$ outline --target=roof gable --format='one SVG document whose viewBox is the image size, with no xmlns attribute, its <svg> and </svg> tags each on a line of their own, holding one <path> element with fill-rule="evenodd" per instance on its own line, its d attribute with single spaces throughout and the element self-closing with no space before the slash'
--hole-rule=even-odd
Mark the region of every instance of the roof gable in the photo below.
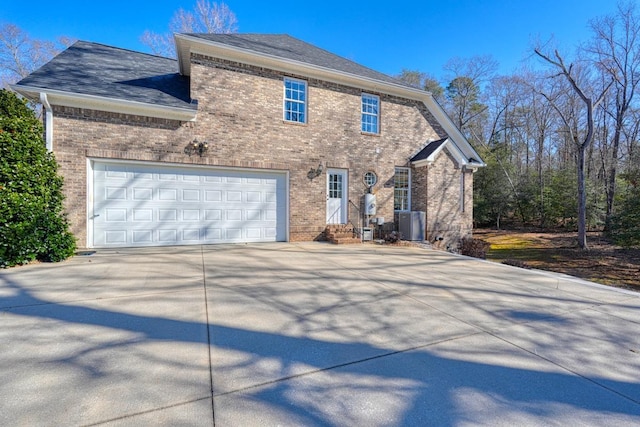
<svg viewBox="0 0 640 427">
<path fill-rule="evenodd" d="M 462 150 L 448 137 L 435 141 L 429 142 L 423 149 L 413 156 L 410 160 L 413 165 L 419 167 L 433 163 L 441 151 L 446 150 L 453 158 L 459 167 L 465 167 L 473 169 L 484 166 L 483 164 L 473 157 L 466 157 Z"/>
<path fill-rule="evenodd" d="M 298 39 L 285 34 L 229 34 L 191 33 L 183 35 L 209 42 L 228 46 L 255 53 L 325 68 L 390 83 L 409 86 L 402 81 L 366 67 L 357 63 Z"/>
<path fill-rule="evenodd" d="M 448 138 L 444 138 L 439 140 L 428 143 L 423 149 L 410 159 L 413 162 L 418 162 L 422 160 L 428 160 L 432 161 L 435 156 L 439 152 L 441 147 L 443 147 Z"/>
<path fill-rule="evenodd" d="M 223 59 L 321 80 L 340 84 L 371 92 L 390 95 L 422 102 L 449 136 L 450 141 L 460 155 L 467 167 L 475 168 L 485 166 L 478 154 L 430 93 L 336 55 L 287 35 L 241 34 L 175 34 L 179 65 L 182 74 L 190 75 L 191 59 L 192 53 Z"/>
</svg>

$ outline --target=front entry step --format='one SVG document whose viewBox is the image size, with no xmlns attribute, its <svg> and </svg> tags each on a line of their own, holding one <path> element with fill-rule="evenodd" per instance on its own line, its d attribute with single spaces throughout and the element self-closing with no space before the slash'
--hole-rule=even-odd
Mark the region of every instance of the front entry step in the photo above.
<svg viewBox="0 0 640 427">
<path fill-rule="evenodd" d="M 350 224 L 334 224 L 326 226 L 325 233 L 326 237 L 329 242 L 335 244 L 348 244 L 361 243 L 361 239 L 357 235 L 352 225 Z"/>
</svg>

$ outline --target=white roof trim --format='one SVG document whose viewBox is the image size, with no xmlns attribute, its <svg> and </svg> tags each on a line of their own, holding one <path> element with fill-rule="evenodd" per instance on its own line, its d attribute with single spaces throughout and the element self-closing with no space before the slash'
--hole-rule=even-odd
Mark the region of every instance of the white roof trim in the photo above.
<svg viewBox="0 0 640 427">
<path fill-rule="evenodd" d="M 385 93 L 389 93 L 389 88 L 394 87 L 399 90 L 414 92 L 414 100 L 416 94 L 424 94 L 421 90 L 349 73 L 329 68 L 259 52 L 184 34 L 174 34 L 178 54 L 179 70 L 182 75 L 190 76 L 191 69 L 190 53 L 194 53 L 256 66 L 289 73 L 296 73 L 302 76 L 321 79 L 321 80 L 353 86 L 360 89 L 368 89 Z"/>
<path fill-rule="evenodd" d="M 431 94 L 432 93 L 425 92 L 428 96 L 423 99 L 424 104 L 442 126 L 449 137 L 447 140 L 452 142 L 455 147 L 461 152 L 465 160 L 466 166 L 470 168 L 477 168 L 486 166 L 479 155 L 444 110 L 435 100 Z"/>
<path fill-rule="evenodd" d="M 427 158 L 412 162 L 412 164 L 418 167 L 428 164 L 432 163 L 437 157 L 442 150 L 450 143 L 450 139 L 448 137 L 435 151 L 430 154 Z M 457 156 L 456 161 L 459 163 L 464 160 L 461 156 Z M 425 148 L 430 144 L 433 142 L 431 142 L 425 146 Z M 460 153 L 458 149 L 457 153 Z"/>
<path fill-rule="evenodd" d="M 184 75 L 191 75 L 191 65 L 190 54 L 194 53 L 266 68 L 353 87 L 365 91 L 369 91 L 391 95 L 423 102 L 427 108 L 443 128 L 457 149 L 461 151 L 467 167 L 476 168 L 486 166 L 480 159 L 478 154 L 429 92 L 399 84 L 395 84 L 319 66 L 275 56 L 183 34 L 175 34 L 174 38 L 178 55 L 180 73 Z M 477 162 L 470 162 L 469 159 L 475 159 Z"/>
<path fill-rule="evenodd" d="M 453 143 L 449 137 L 443 143 L 430 154 L 427 158 L 412 162 L 413 166 L 420 167 L 428 165 L 434 162 L 439 155 L 444 149 L 451 154 L 455 161 L 459 167 L 465 166 L 469 165 L 463 154 Z"/>
<path fill-rule="evenodd" d="M 110 98 L 100 96 L 83 94 L 69 92 L 52 89 L 45 89 L 36 87 L 21 85 L 10 85 L 11 89 L 29 98 L 40 100 L 41 93 L 46 95 L 49 104 L 54 105 L 77 108 L 82 108 L 101 111 L 150 117 L 183 121 L 195 121 L 197 110 L 184 108 L 165 106 L 134 101 Z"/>
</svg>

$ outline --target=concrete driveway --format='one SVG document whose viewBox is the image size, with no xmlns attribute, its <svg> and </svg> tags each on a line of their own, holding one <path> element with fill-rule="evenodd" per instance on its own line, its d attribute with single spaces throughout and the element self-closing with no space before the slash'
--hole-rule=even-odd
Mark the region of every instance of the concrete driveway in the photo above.
<svg viewBox="0 0 640 427">
<path fill-rule="evenodd" d="M 570 277 L 513 268 L 424 249 L 375 246 L 335 246 L 318 243 L 109 250 L 55 264 L 32 265 L 0 272 L 0 425 L 122 425 L 311 426 L 640 425 L 640 294 L 590 284 Z"/>
</svg>

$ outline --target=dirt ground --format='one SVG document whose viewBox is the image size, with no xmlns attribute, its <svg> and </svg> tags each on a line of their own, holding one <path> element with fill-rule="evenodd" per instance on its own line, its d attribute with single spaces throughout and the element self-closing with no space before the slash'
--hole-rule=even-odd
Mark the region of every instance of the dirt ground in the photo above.
<svg viewBox="0 0 640 427">
<path fill-rule="evenodd" d="M 488 241 L 491 245 L 486 258 L 491 261 L 521 264 L 533 268 L 564 273 L 603 284 L 640 291 L 640 249 L 624 249 L 612 244 L 598 232 L 590 232 L 587 239 L 589 250 L 583 251 L 577 247 L 576 232 L 561 233 L 480 229 L 475 229 L 473 237 Z"/>
</svg>

